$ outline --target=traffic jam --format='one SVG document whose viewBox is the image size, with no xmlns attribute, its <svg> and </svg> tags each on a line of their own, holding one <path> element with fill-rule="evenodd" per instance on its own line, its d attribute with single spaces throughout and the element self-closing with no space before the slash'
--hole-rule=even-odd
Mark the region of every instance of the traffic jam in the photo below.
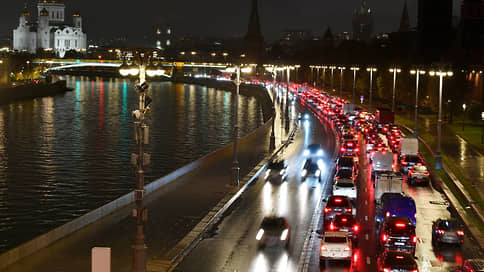
<svg viewBox="0 0 484 272">
<path fill-rule="evenodd" d="M 392 271 L 484 271 L 471 265 L 472 260 L 465 260 L 458 252 L 453 270 L 433 270 L 420 268 L 416 251 L 420 240 L 417 234 L 417 205 L 413 195 L 407 194 L 410 188 L 431 186 L 430 173 L 418 150 L 419 146 L 418 140 L 411 135 L 405 135 L 394 123 L 394 113 L 389 110 L 377 108 L 374 114 L 338 98 L 307 86 L 291 85 L 289 96 L 291 100 L 298 101 L 305 111 L 299 118 L 305 120 L 310 112 L 323 122 L 330 123 L 337 132 L 339 140 L 339 154 L 336 159 L 335 173 L 332 182 L 332 193 L 324 202 L 322 226 L 317 232 L 320 238 L 319 253 L 321 271 L 332 266 L 331 262 L 344 262 L 349 267 L 347 271 L 377 271 L 387 272 Z M 434 221 L 425 231 L 431 238 L 432 247 L 437 248 L 442 245 L 459 247 L 463 244 L 466 233 L 464 226 L 456 219 L 449 216 Z M 313 156 L 309 156 L 304 164 L 301 174 L 303 180 L 310 176 L 320 180 L 318 165 Z M 319 145 L 312 144 L 304 151 L 305 155 L 316 155 L 320 152 Z M 374 230 L 373 240 L 368 234 L 362 235 L 361 231 L 364 221 L 373 221 L 365 226 Z M 361 263 L 369 264 L 373 262 L 371 269 L 362 269 Z M 439 254 L 434 251 L 423 254 Z M 437 256 L 438 261 L 445 258 Z"/>
</svg>

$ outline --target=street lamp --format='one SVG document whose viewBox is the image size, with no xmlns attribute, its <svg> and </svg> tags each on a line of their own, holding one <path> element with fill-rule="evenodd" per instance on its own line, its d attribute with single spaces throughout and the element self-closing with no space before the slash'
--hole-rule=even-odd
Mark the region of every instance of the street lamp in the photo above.
<svg viewBox="0 0 484 272">
<path fill-rule="evenodd" d="M 238 118 L 238 104 L 239 88 L 241 83 L 240 76 L 241 72 L 244 73 L 250 73 L 252 70 L 250 66 L 242 67 L 240 65 L 236 65 L 238 66 L 226 68 L 226 72 L 232 73 L 236 72 L 236 76 L 235 83 L 236 87 L 235 100 L 234 120 L 235 118 L 234 124 L 234 128 L 233 135 L 234 139 L 233 160 L 231 171 L 231 181 L 234 186 L 239 186 L 240 180 L 240 169 L 238 159 Z"/>
<path fill-rule="evenodd" d="M 481 144 L 484 144 L 484 124 L 482 124 L 481 127 Z M 484 123 L 484 112 L 481 112 L 481 119 Z"/>
<path fill-rule="evenodd" d="M 426 71 L 417 69 L 413 70 L 411 70 L 410 73 L 416 75 L 416 85 L 415 104 L 415 111 L 414 116 L 415 120 L 414 121 L 415 125 L 414 130 L 414 134 L 415 138 L 418 138 L 418 103 L 419 79 L 419 75 L 423 75 L 427 72 Z"/>
<path fill-rule="evenodd" d="M 377 68 L 373 67 L 369 67 L 366 69 L 369 73 L 370 80 L 369 85 L 369 111 L 371 114 L 372 110 L 372 84 L 373 72 L 376 72 L 377 70 Z"/>
<path fill-rule="evenodd" d="M 464 103 L 463 105 L 462 103 L 463 115 L 462 129 L 464 132 L 465 126 L 465 117 L 466 109 L 467 105 Z"/>
<path fill-rule="evenodd" d="M 149 87 L 146 81 L 146 76 L 147 72 L 146 67 L 147 60 L 149 59 L 149 54 L 142 52 L 137 52 L 137 56 L 139 63 L 137 68 L 133 63 L 130 67 L 124 60 L 118 72 L 123 76 L 134 76 L 139 75 L 139 83 L 135 85 L 135 89 L 139 94 L 139 108 L 131 113 L 135 120 L 134 124 L 135 130 L 135 139 L 137 144 L 138 154 L 131 154 L 131 160 L 132 164 L 137 166 L 137 177 L 136 188 L 134 192 L 134 197 L 136 204 L 136 211 L 132 213 L 136 217 L 137 225 L 137 230 L 135 240 L 135 245 L 132 246 L 133 256 L 133 260 L 131 270 L 133 272 L 146 272 L 147 248 L 144 241 L 143 225 L 147 218 L 147 211 L 144 207 L 143 201 L 144 191 L 144 167 L 150 163 L 150 156 L 144 152 L 144 145 L 149 144 L 149 128 L 145 123 L 145 115 L 149 110 L 152 99 L 145 93 Z"/>
<path fill-rule="evenodd" d="M 323 70 L 322 79 L 322 88 L 324 91 L 325 85 L 325 72 L 328 67 L 329 66 L 321 66 Z"/>
<path fill-rule="evenodd" d="M 295 76 L 295 81 L 297 84 L 298 80 L 298 69 L 302 66 L 298 65 L 295 65 L 294 68 L 296 69 Z"/>
<path fill-rule="evenodd" d="M 331 71 L 331 92 L 335 91 L 334 90 L 333 85 L 333 83 L 334 69 L 338 68 L 335 66 L 329 66 L 329 68 Z"/>
<path fill-rule="evenodd" d="M 343 67 L 338 67 L 338 68 L 340 71 L 340 99 L 342 99 L 342 95 L 343 79 L 343 71 L 347 68 Z"/>
<path fill-rule="evenodd" d="M 395 67 L 388 70 L 392 73 L 393 73 L 393 85 L 392 102 L 392 112 L 395 112 L 395 98 L 396 80 L 396 75 L 401 72 L 401 69 Z"/>
<path fill-rule="evenodd" d="M 353 90 L 352 103 L 355 104 L 356 102 L 356 96 L 355 92 L 356 86 L 356 75 L 357 71 L 361 68 L 357 67 L 352 67 L 349 69 L 353 71 Z"/>
<path fill-rule="evenodd" d="M 441 125 L 442 121 L 441 117 L 442 105 L 442 100 L 443 78 L 445 77 L 449 77 L 453 76 L 453 72 L 451 71 L 444 71 L 438 70 L 440 71 L 430 71 L 429 74 L 431 76 L 439 76 L 439 103 L 438 120 L 438 124 L 437 131 L 438 135 L 437 150 L 435 157 L 435 163 L 436 161 L 435 169 L 438 170 L 442 168 L 441 147 Z"/>
</svg>

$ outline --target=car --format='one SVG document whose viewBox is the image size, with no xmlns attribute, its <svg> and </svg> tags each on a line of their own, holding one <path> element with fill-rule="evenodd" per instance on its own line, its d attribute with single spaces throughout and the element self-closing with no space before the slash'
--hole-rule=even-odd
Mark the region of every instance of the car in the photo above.
<svg viewBox="0 0 484 272">
<path fill-rule="evenodd" d="M 334 184 L 339 180 L 341 179 L 344 180 L 348 180 L 355 181 L 356 179 L 355 173 L 354 170 L 348 169 L 339 169 L 335 174 L 333 181 L 333 185 Z"/>
<path fill-rule="evenodd" d="M 350 140 L 348 140 L 344 142 L 341 147 L 340 150 L 341 153 L 354 153 L 358 154 L 359 150 L 358 143 L 358 141 Z"/>
<path fill-rule="evenodd" d="M 264 180 L 269 181 L 283 181 L 287 180 L 287 162 L 283 159 L 272 159 L 268 164 L 267 169 L 265 173 Z"/>
<path fill-rule="evenodd" d="M 412 166 L 417 164 L 418 163 L 423 163 L 423 161 L 419 155 L 412 155 L 406 154 L 408 155 L 404 155 L 400 160 L 400 162 L 401 170 L 405 173 L 407 173 L 408 169 Z"/>
<path fill-rule="evenodd" d="M 309 157 L 319 157 L 323 156 L 324 153 L 321 145 L 319 144 L 311 144 L 307 146 L 307 147 L 304 151 L 304 156 Z"/>
<path fill-rule="evenodd" d="M 318 179 L 318 181 L 321 181 L 321 170 L 319 164 L 313 159 L 307 159 L 304 164 L 301 172 L 301 176 L 303 181 L 307 178 L 309 177 L 313 177 Z"/>
<path fill-rule="evenodd" d="M 469 260 L 464 260 L 463 265 L 462 267 L 457 267 L 456 271 L 465 272 L 484 272 L 484 259 L 467 259 Z"/>
<path fill-rule="evenodd" d="M 432 242 L 435 246 L 441 243 L 456 244 L 461 245 L 464 241 L 464 236 L 465 234 L 463 226 L 455 219 L 444 219 L 440 218 L 433 222 L 432 227 Z"/>
<path fill-rule="evenodd" d="M 392 271 L 407 272 L 418 272 L 418 266 L 414 257 L 410 253 L 402 251 L 384 251 L 377 259 L 378 272 L 388 272 Z"/>
<path fill-rule="evenodd" d="M 335 215 L 328 224 L 325 224 L 325 231 L 337 231 L 346 232 L 351 239 L 352 239 L 354 246 L 356 246 L 358 238 L 360 227 L 353 215 L 345 213 Z"/>
<path fill-rule="evenodd" d="M 416 206 L 415 202 L 412 197 L 406 195 L 401 193 L 388 192 L 388 193 L 382 193 L 380 203 L 375 210 L 375 220 L 378 222 L 383 222 L 384 219 L 388 217 L 407 217 L 411 219 L 413 224 L 416 225 Z"/>
<path fill-rule="evenodd" d="M 334 184 L 332 194 L 336 196 L 338 195 L 342 196 L 346 196 L 354 201 L 357 197 L 357 191 L 356 186 L 353 180 L 349 179 L 338 179 Z"/>
<path fill-rule="evenodd" d="M 342 157 L 338 157 L 338 159 L 336 161 L 336 170 L 345 169 L 349 169 L 355 171 L 357 170 L 357 166 L 353 156 L 344 156 Z"/>
<path fill-rule="evenodd" d="M 409 252 L 415 257 L 415 251 L 417 240 L 417 238 L 415 230 L 415 226 L 410 218 L 404 217 L 387 217 L 383 222 L 380 228 L 379 235 L 378 244 L 380 250 L 397 250 Z"/>
<path fill-rule="evenodd" d="M 409 185 L 415 185 L 419 184 L 428 185 L 430 180 L 430 174 L 426 166 L 419 163 L 410 167 L 407 173 L 407 180 Z"/>
<path fill-rule="evenodd" d="M 267 246 L 271 246 L 282 245 L 287 248 L 288 248 L 290 236 L 290 229 L 288 221 L 284 217 L 272 216 L 265 216 L 262 221 L 259 229 L 256 236 L 256 240 L 258 241 L 258 247 L 263 248 Z"/>
<path fill-rule="evenodd" d="M 324 221 L 327 222 L 331 219 L 337 214 L 343 213 L 352 214 L 354 213 L 353 205 L 351 201 L 348 197 L 344 196 L 330 196 L 327 201 L 325 208 L 323 209 L 324 217 Z"/>
<path fill-rule="evenodd" d="M 351 260 L 352 254 L 352 245 L 351 240 L 346 232 L 341 232 L 337 231 L 333 232 L 326 231 L 322 236 L 320 247 L 320 261 L 331 260 Z"/>
</svg>

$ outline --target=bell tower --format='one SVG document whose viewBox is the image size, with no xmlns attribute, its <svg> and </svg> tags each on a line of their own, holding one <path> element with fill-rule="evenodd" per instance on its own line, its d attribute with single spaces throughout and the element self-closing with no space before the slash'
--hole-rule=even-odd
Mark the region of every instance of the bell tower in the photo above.
<svg viewBox="0 0 484 272">
<path fill-rule="evenodd" d="M 261 32 L 260 27 L 260 23 L 258 11 L 258 0 L 252 0 L 252 5 L 247 34 L 246 33 L 245 39 L 246 47 L 245 45 L 246 53 L 246 57 L 247 61 L 258 63 L 261 62 L 265 52 L 264 49 L 264 39 Z"/>
</svg>

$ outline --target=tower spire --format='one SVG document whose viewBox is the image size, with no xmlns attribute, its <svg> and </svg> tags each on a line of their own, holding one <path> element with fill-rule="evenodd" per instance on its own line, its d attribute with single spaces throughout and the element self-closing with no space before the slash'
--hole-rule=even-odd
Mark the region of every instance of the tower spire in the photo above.
<svg viewBox="0 0 484 272">
<path fill-rule="evenodd" d="M 260 61 L 263 53 L 264 47 L 263 45 L 264 41 L 260 28 L 260 23 L 258 11 L 258 0 L 252 0 L 252 5 L 247 34 L 246 34 L 245 38 L 247 54 L 248 60 L 255 61 Z"/>
<path fill-rule="evenodd" d="M 407 6 L 407 2 L 405 0 L 404 5 L 401 18 L 399 32 L 408 32 L 411 30 L 409 20 L 408 10 Z"/>
</svg>

